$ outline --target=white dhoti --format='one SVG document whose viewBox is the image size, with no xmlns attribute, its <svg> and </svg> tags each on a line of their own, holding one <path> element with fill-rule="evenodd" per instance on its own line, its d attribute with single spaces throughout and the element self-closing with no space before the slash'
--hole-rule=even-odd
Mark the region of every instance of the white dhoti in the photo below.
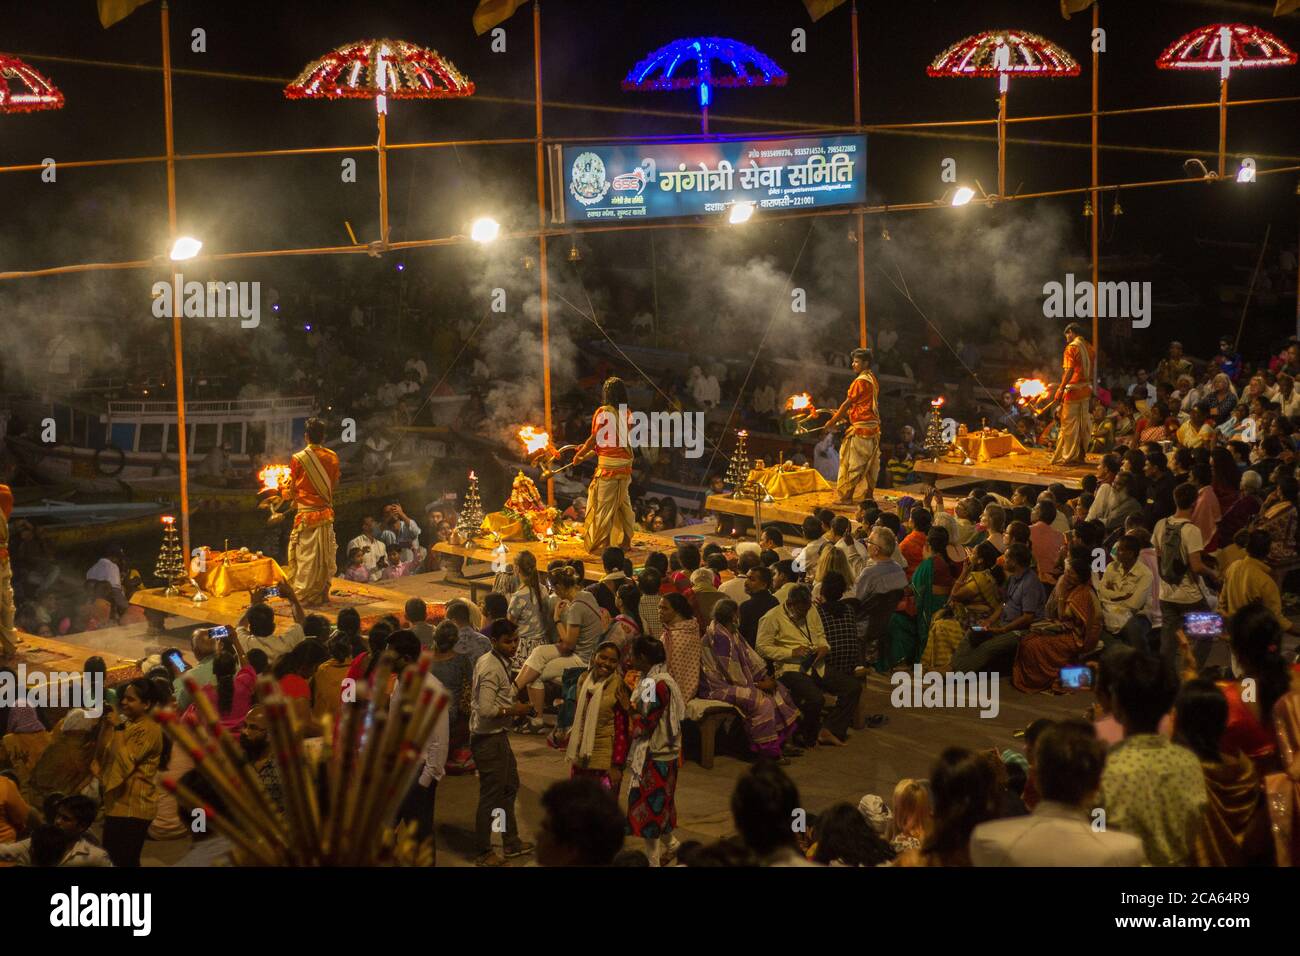
<svg viewBox="0 0 1300 956">
<path fill-rule="evenodd" d="M 612 545 L 630 549 L 635 531 L 635 516 L 630 499 L 630 476 L 615 477 L 594 477 L 589 486 L 583 537 L 589 552 L 597 553 Z"/>
<path fill-rule="evenodd" d="M 1089 400 L 1085 399 L 1077 401 L 1063 401 L 1058 438 L 1050 460 L 1052 464 L 1080 462 L 1084 461 L 1090 437 Z"/>
<path fill-rule="evenodd" d="M 858 502 L 874 493 L 880 460 L 879 437 L 856 435 L 849 433 L 845 438 L 840 448 L 840 461 L 836 489 L 838 501 L 846 503 Z"/>
<path fill-rule="evenodd" d="M 291 533 L 288 546 L 288 563 L 286 574 L 295 593 L 304 605 L 319 605 L 327 603 L 331 581 L 337 570 L 336 556 L 337 546 L 332 520 L 297 523 Z"/>
</svg>

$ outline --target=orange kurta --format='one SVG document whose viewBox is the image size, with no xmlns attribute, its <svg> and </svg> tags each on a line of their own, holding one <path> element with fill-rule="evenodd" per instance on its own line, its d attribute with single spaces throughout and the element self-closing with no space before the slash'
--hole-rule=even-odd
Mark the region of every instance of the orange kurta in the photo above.
<svg viewBox="0 0 1300 956">
<path fill-rule="evenodd" d="M 341 472 L 338 455 L 324 446 L 308 444 L 308 448 L 315 454 L 331 482 L 328 498 L 316 487 L 307 470 L 295 455 L 290 462 L 290 496 L 298 505 L 298 512 L 294 524 L 312 524 L 322 521 L 333 521 L 332 498 L 333 490 L 339 482 Z"/>
<path fill-rule="evenodd" d="M 850 405 L 848 414 L 849 424 L 848 434 L 853 436 L 870 437 L 878 437 L 880 433 L 880 422 L 878 408 L 879 387 L 875 376 L 869 372 L 863 372 L 853 380 L 848 389 L 847 396 Z"/>
<path fill-rule="evenodd" d="M 1092 385 L 1094 356 L 1091 346 L 1080 336 L 1076 336 L 1065 348 L 1063 359 L 1062 385 L 1065 390 L 1064 401 L 1069 402 L 1088 401 L 1093 395 Z"/>
</svg>

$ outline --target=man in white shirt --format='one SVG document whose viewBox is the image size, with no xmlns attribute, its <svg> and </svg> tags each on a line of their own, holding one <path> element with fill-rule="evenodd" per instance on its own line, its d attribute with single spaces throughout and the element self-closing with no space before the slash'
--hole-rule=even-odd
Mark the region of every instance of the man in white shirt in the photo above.
<svg viewBox="0 0 1300 956">
<path fill-rule="evenodd" d="M 807 543 L 794 559 L 794 570 L 798 573 L 812 573 L 815 569 L 822 549 L 833 543 L 832 525 L 835 515 L 828 509 L 822 508 L 815 515 L 804 519 L 802 531 Z"/>
<path fill-rule="evenodd" d="M 380 530 L 376 518 L 367 515 L 362 522 L 362 533 L 348 542 L 347 549 L 349 553 L 354 547 L 363 550 L 363 563 L 367 571 L 373 573 L 386 561 L 387 553 L 387 543 L 378 536 Z"/>
<path fill-rule="evenodd" d="M 275 613 L 271 606 L 263 602 L 252 604 L 245 613 L 243 621 L 235 630 L 245 654 L 252 649 L 263 650 L 272 665 L 281 657 L 290 651 L 306 638 L 302 627 L 303 611 L 295 598 L 290 598 L 294 610 L 295 622 L 278 633 Z M 280 586 L 282 596 L 286 594 L 286 584 Z"/>
<path fill-rule="evenodd" d="M 1097 592 L 1102 608 L 1105 633 L 1129 646 L 1145 651 L 1151 624 L 1143 612 L 1151 596 L 1152 572 L 1140 559 L 1143 543 L 1137 536 L 1125 534 L 1118 542 L 1115 558 L 1108 563 Z"/>
<path fill-rule="evenodd" d="M 758 546 L 752 542 L 743 542 L 737 545 L 738 562 L 736 576 L 720 584 L 719 590 L 728 598 L 740 605 L 748 598 L 745 588 L 746 579 L 750 570 L 761 565 L 761 561 Z"/>
<path fill-rule="evenodd" d="M 839 465 L 839 456 L 835 441 L 835 435 L 828 431 L 821 440 L 814 446 L 813 459 L 814 468 L 828 481 L 833 483 L 838 479 Z"/>
<path fill-rule="evenodd" d="M 121 549 L 112 549 L 105 556 L 101 558 L 86 572 L 85 581 L 103 581 L 109 584 L 112 591 L 113 603 L 120 611 L 126 608 L 129 603 L 123 589 L 122 576 L 122 569 L 125 564 L 125 557 Z"/>
<path fill-rule="evenodd" d="M 1156 400 L 1156 390 L 1154 384 L 1149 381 L 1149 372 L 1145 369 L 1138 369 L 1136 373 L 1136 381 L 1130 385 L 1126 394 L 1135 401 L 1142 401 L 1150 404 Z"/>
<path fill-rule="evenodd" d="M 971 859 L 975 866 L 1027 867 L 1059 867 L 1142 866 L 1146 861 L 1141 839 L 1133 834 L 1095 828 L 1090 815 L 1100 787 L 1105 750 L 1092 725 L 1076 718 L 1052 724 L 1036 741 L 1033 772 L 1042 799 L 1030 815 L 984 822 L 974 829 L 970 842 Z"/>
<path fill-rule="evenodd" d="M 1107 512 L 1113 491 L 1113 481 L 1120 471 L 1121 463 L 1119 456 L 1113 453 L 1103 455 L 1097 467 L 1096 475 L 1098 482 L 1093 501 L 1086 515 L 1086 521 L 1101 520 Z"/>
</svg>

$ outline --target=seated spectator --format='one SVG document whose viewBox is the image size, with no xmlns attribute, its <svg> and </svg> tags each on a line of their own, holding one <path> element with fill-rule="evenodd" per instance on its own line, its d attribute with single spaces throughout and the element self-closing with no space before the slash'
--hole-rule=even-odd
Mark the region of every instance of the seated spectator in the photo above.
<svg viewBox="0 0 1300 956">
<path fill-rule="evenodd" d="M 1057 590 L 1046 620 L 1034 623 L 1018 644 L 1012 675 L 1012 684 L 1025 693 L 1043 692 L 1057 684 L 1060 667 L 1078 663 L 1081 656 L 1092 650 L 1100 637 L 1102 626 L 1101 605 L 1091 583 L 1089 551 L 1076 547 L 1071 552 L 1062 581 Z"/>
<path fill-rule="evenodd" d="M 306 638 L 301 623 L 305 616 L 294 598 L 296 622 L 277 633 L 277 623 L 274 609 L 263 601 L 252 604 L 247 610 L 236 629 L 238 638 L 246 653 L 254 649 L 265 651 L 272 665 Z M 286 584 L 281 584 L 281 595 L 291 594 Z M 178 707 L 181 706 L 182 695 L 177 691 Z"/>
<path fill-rule="evenodd" d="M 1016 543 L 1009 546 L 1003 557 L 1003 565 L 1007 578 L 1005 594 L 1001 604 L 981 623 L 982 630 L 971 629 L 954 651 L 949 669 L 962 672 L 987 672 L 996 670 L 1003 673 L 1011 669 L 1022 634 L 1035 622 L 1042 619 L 1046 598 L 1042 584 L 1029 568 L 1030 552 L 1024 544 Z"/>
<path fill-rule="evenodd" d="M 98 808 L 93 800 L 83 795 L 75 794 L 57 800 L 52 821 L 44 826 L 52 828 L 59 836 L 59 840 L 47 832 L 50 853 L 42 859 L 42 841 L 37 835 L 42 829 L 38 827 L 28 838 L 19 841 L 0 844 L 0 867 L 7 865 L 26 866 L 53 866 L 69 868 L 85 868 L 108 867 L 112 865 L 107 854 L 89 831 L 97 816 Z"/>
<path fill-rule="evenodd" d="M 456 653 L 466 655 L 472 664 L 481 655 L 491 651 L 491 641 L 472 626 L 470 606 L 464 601 L 457 599 L 448 603 L 446 607 L 446 620 L 456 626 L 458 635 L 454 649 Z"/>
<path fill-rule="evenodd" d="M 811 593 L 806 586 L 797 585 L 791 591 L 785 603 L 767 612 L 759 622 L 756 651 L 770 663 L 779 681 L 789 689 L 801 713 L 799 746 L 814 746 L 819 743 L 835 746 L 843 746 L 863 686 L 854 678 L 828 670 L 825 660 L 831 650 L 822 628 L 820 616 L 812 613 Z M 829 697 L 835 701 L 823 717 Z"/>
<path fill-rule="evenodd" d="M 702 672 L 699 687 L 699 697 L 707 699 L 724 701 L 740 709 L 751 752 L 783 763 L 804 752 L 791 741 L 797 726 L 798 711 L 788 689 L 768 675 L 766 661 L 743 640 L 736 628 L 738 609 L 728 598 L 715 605 L 714 618 L 705 634 L 701 659 Z"/>
<path fill-rule="evenodd" d="M 956 650 L 970 627 L 988 618 L 1001 603 L 1001 589 L 1006 580 L 1004 569 L 997 564 L 999 553 L 992 541 L 986 541 L 975 548 L 962 573 L 952 587 L 946 604 L 935 613 L 931 620 L 921 663 L 925 670 L 946 671 Z"/>
<path fill-rule="evenodd" d="M 920 851 L 933 830 L 933 820 L 928 781 L 909 778 L 903 778 L 895 785 L 887 837 L 892 850 L 897 854 L 909 851 Z"/>
<path fill-rule="evenodd" d="M 998 812 L 998 784 L 992 765 L 983 756 L 960 747 L 949 747 L 942 752 L 932 772 L 929 783 L 934 822 L 928 837 L 919 850 L 909 850 L 901 854 L 895 864 L 901 866 L 972 866 L 970 847 L 972 833 L 979 825 L 995 818 Z"/>
<path fill-rule="evenodd" d="M 1219 746 L 1229 721 L 1229 705 L 1222 691 L 1211 681 L 1195 678 L 1183 685 L 1176 700 L 1174 741 L 1194 752 L 1200 762 L 1208 798 L 1206 812 L 1193 841 L 1193 859 L 1196 866 L 1230 866 L 1273 865 L 1274 856 L 1264 792 L 1252 761 L 1246 754 L 1224 755 Z"/>
<path fill-rule="evenodd" d="M 751 647 L 755 645 L 760 621 L 767 612 L 778 606 L 779 602 L 772 592 L 773 574 L 770 568 L 759 566 L 751 569 L 747 574 L 745 588 L 747 599 L 740 604 L 738 626 L 740 634 Z"/>
<path fill-rule="evenodd" d="M 762 866 L 813 866 L 800 851 L 795 829 L 790 823 L 802 807 L 797 787 L 781 769 L 769 762 L 760 762 L 738 779 L 731 800 L 731 810 L 734 824 L 741 839 Z"/>
<path fill-rule="evenodd" d="M 1270 538 L 1268 562 L 1273 569 L 1296 560 L 1297 518 L 1297 482 L 1294 475 L 1283 473 L 1276 480 L 1274 488 L 1263 501 L 1261 511 L 1254 522 L 1254 526 L 1267 532 Z"/>
<path fill-rule="evenodd" d="M 875 867 L 891 862 L 896 853 L 871 827 L 857 808 L 847 803 L 836 803 L 817 816 L 813 831 L 813 844 L 807 855 L 812 862 L 830 866 Z"/>
<path fill-rule="evenodd" d="M 1275 705 L 1283 698 L 1300 699 L 1300 680 L 1295 668 L 1287 665 L 1280 654 L 1281 630 L 1273 611 L 1261 603 L 1251 603 L 1240 609 L 1228 624 L 1229 640 L 1238 679 L 1222 681 L 1219 686 L 1228 703 L 1227 725 L 1218 746 L 1228 758 L 1242 753 L 1253 762 L 1260 778 L 1283 769 L 1277 746 L 1277 731 L 1272 718 Z"/>
<path fill-rule="evenodd" d="M 1173 705 L 1177 685 L 1174 674 L 1161 658 L 1141 651 L 1124 651 L 1115 661 L 1113 692 L 1114 715 L 1123 729 L 1124 739 L 1110 748 L 1103 774 L 1099 803 L 1105 814 L 1106 827 L 1140 837 L 1148 863 L 1158 866 L 1185 866 L 1193 861 L 1193 845 L 1208 799 L 1200 762 L 1193 752 L 1156 732 L 1161 721 Z"/>
<path fill-rule="evenodd" d="M 1103 620 L 1103 636 L 1106 641 L 1115 640 L 1130 647 L 1146 649 L 1152 625 L 1146 613 L 1152 598 L 1153 577 L 1150 568 L 1140 559 L 1146 542 L 1138 534 L 1126 534 L 1117 542 L 1115 558 L 1108 562 L 1097 592 L 1100 601 Z"/>
<path fill-rule="evenodd" d="M 1029 815 L 987 822 L 976 827 L 970 839 L 970 856 L 975 866 L 1047 867 L 1070 866 L 1141 866 L 1145 861 L 1141 840 L 1134 835 L 1095 828 L 1093 814 L 1105 759 L 1105 747 L 1095 736 L 1092 726 L 1081 720 L 1067 720 L 1052 724 L 1036 739 L 1033 772 L 1041 799 Z"/>
<path fill-rule="evenodd" d="M 1053 526 L 1057 513 L 1055 504 L 1049 500 L 1044 500 L 1035 506 L 1031 514 L 1031 522 L 1029 527 L 1030 545 L 1039 579 L 1046 585 L 1054 585 L 1061 573 L 1058 569 L 1059 556 L 1065 543 L 1065 535 Z"/>
<path fill-rule="evenodd" d="M 830 571 L 821 583 L 820 593 L 814 601 L 830 650 L 825 662 L 829 670 L 851 675 L 865 671 L 866 663 L 858 635 L 855 608 L 843 599 L 846 586 L 845 578 L 838 572 Z"/>
<path fill-rule="evenodd" d="M 1225 574 L 1219 597 L 1219 611 L 1229 621 L 1252 602 L 1260 604 L 1273 614 L 1282 631 L 1289 633 L 1295 630 L 1292 620 L 1283 613 L 1280 590 L 1267 560 L 1271 539 L 1266 531 L 1256 530 L 1248 533 L 1245 557 L 1233 562 Z"/>
<path fill-rule="evenodd" d="M 1223 512 L 1213 534 L 1206 544 L 1204 549 L 1208 553 L 1213 553 L 1231 543 L 1238 531 L 1248 526 L 1258 513 L 1261 506 L 1259 494 L 1262 484 L 1261 476 L 1255 470 L 1247 470 L 1240 476 L 1239 487 L 1239 495 L 1230 507 Z"/>
<path fill-rule="evenodd" d="M 689 603 L 683 595 L 675 593 L 661 596 L 658 616 L 663 627 L 661 638 L 667 657 L 667 667 L 681 692 L 683 703 L 688 702 L 696 696 L 700 678 L 702 640 L 699 624 Z"/>
<path fill-rule="evenodd" d="M 546 733 L 547 727 L 542 717 L 545 708 L 545 682 L 562 682 L 565 671 L 574 668 L 586 671 L 587 663 L 578 652 L 581 628 L 566 623 L 559 628 L 556 642 L 537 644 L 527 657 L 515 678 L 514 685 L 519 691 L 526 692 L 533 712 L 524 730 L 530 733 Z M 560 568 L 552 576 L 561 600 L 572 601 L 579 592 L 575 576 L 570 568 Z M 594 598 L 586 597 L 594 603 Z"/>
<path fill-rule="evenodd" d="M 617 799 L 591 780 L 578 778 L 553 782 L 541 795 L 543 814 L 538 832 L 536 853 L 539 865 L 545 867 L 605 867 L 611 864 L 623 846 L 624 820 Z"/>
</svg>

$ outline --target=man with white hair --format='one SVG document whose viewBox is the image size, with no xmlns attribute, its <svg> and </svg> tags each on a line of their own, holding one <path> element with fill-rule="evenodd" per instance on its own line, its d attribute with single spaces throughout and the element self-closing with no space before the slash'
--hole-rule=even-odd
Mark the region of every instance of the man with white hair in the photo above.
<svg viewBox="0 0 1300 956">
<path fill-rule="evenodd" d="M 875 594 L 882 594 L 905 588 L 907 584 L 906 572 L 893 560 L 897 545 L 894 534 L 887 527 L 875 527 L 870 532 L 865 541 L 866 564 L 854 583 L 854 594 L 860 602 Z"/>
</svg>

